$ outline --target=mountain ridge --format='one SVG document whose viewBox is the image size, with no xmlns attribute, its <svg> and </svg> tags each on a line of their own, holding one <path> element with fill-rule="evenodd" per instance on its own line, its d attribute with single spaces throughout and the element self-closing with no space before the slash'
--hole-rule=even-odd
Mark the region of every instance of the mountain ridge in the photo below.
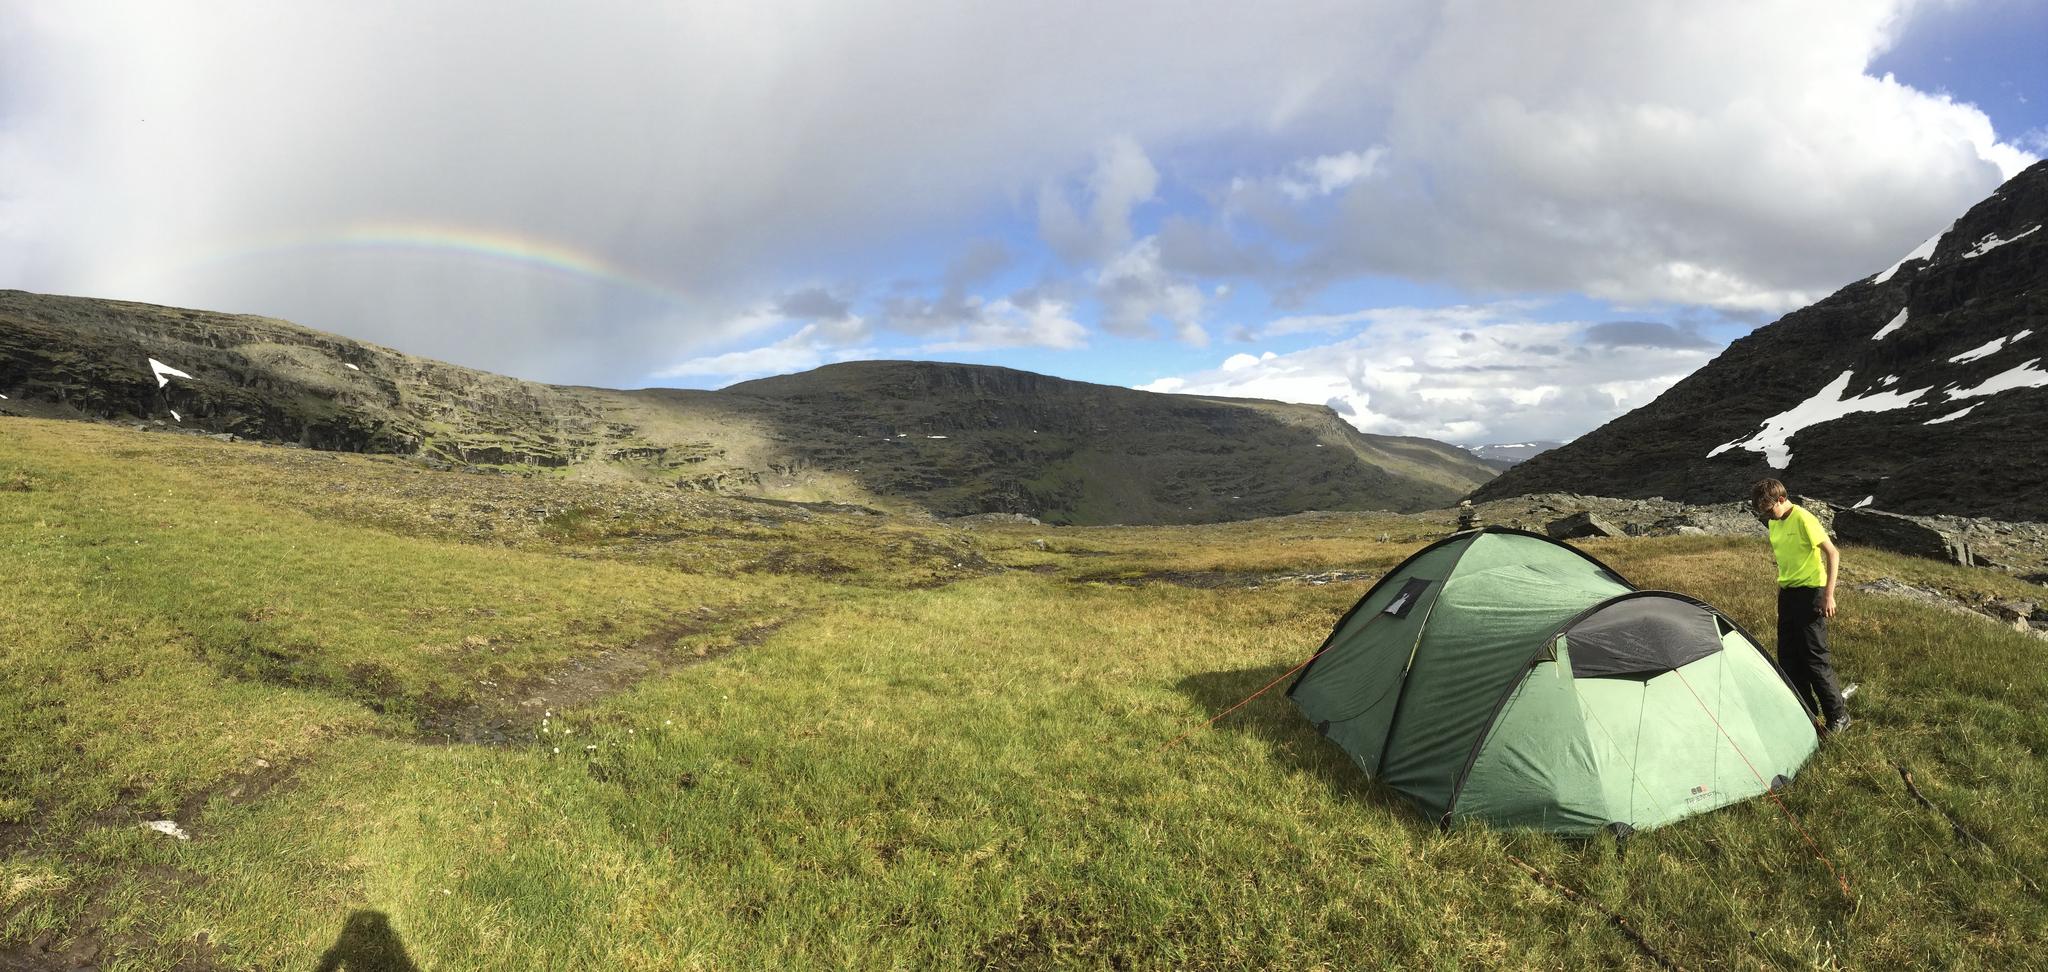
<svg viewBox="0 0 2048 972">
<path fill-rule="evenodd" d="M 1851 505 L 1867 498 L 1878 508 L 1907 513 L 1972 515 L 2011 520 L 2048 520 L 2048 442 L 2039 433 L 2040 416 L 2048 410 L 2048 231 L 2048 161 L 2027 168 L 1891 268 L 1862 278 L 1731 343 L 1721 354 L 1654 400 L 1557 449 L 1536 456 L 1474 491 L 1477 501 L 1545 491 L 1708 502 L 1746 495 L 1751 482 L 1767 477 L 1781 479 L 1798 492 Z"/>
<path fill-rule="evenodd" d="M 709 390 L 654 388 L 627 390 L 549 385 L 468 369 L 271 318 L 0 290 L 0 411 L 53 418 L 144 421 L 330 450 L 408 455 L 435 462 L 602 479 L 666 480 L 686 489 L 803 501 L 843 502 L 952 516 L 1001 511 L 1072 523 L 1193 523 L 1332 509 L 1416 510 L 1449 504 L 1493 472 L 1448 443 L 1359 433 L 1327 407 L 1144 392 L 989 366 L 923 362 L 851 362 Z M 191 374 L 161 385 L 146 363 L 152 359 Z"/>
</svg>

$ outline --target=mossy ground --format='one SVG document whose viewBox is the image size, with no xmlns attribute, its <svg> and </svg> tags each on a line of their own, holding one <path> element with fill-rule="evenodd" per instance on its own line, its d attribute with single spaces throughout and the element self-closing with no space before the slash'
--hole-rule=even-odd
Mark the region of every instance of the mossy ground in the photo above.
<svg viewBox="0 0 2048 972">
<path fill-rule="evenodd" d="M 930 521 L 726 500 L 649 487 L 429 472 L 407 463 L 13 419 L 0 433 L 0 959 L 85 955 L 107 969 L 302 968 L 397 948 L 419 969 L 1644 967 L 1651 960 L 1590 904 L 1618 913 L 1663 955 L 1688 968 L 2027 967 L 2048 947 L 2048 844 L 2036 822 L 2048 812 L 2043 644 L 1989 624 L 1845 590 L 1835 632 L 1839 666 L 1861 684 L 1855 730 L 1823 747 L 1785 799 L 1850 893 L 1775 803 L 1756 800 L 1613 844 L 1464 827 L 1446 835 L 1368 782 L 1275 691 L 1163 752 L 1161 746 L 1297 665 L 1368 584 L 1261 580 L 1331 570 L 1380 572 L 1437 534 L 1415 517 L 1322 514 L 1208 527 L 1078 529 Z M 1639 584 L 1701 595 L 1758 632 L 1770 630 L 1771 572 L 1761 541 L 1675 538 L 1595 542 L 1589 549 Z M 1850 548 L 1848 580 L 1879 576 L 2013 595 L 2018 581 Z M 514 728 L 497 745 L 449 744 L 433 731 L 441 713 L 488 709 Z M 564 710 L 545 701 L 602 657 L 650 662 Z M 1510 854 L 1577 890 L 1577 902 L 1530 878 Z M 138 826 L 165 816 L 193 835 L 179 842 Z M 1900 765 L 1941 811 L 1909 797 Z"/>
</svg>

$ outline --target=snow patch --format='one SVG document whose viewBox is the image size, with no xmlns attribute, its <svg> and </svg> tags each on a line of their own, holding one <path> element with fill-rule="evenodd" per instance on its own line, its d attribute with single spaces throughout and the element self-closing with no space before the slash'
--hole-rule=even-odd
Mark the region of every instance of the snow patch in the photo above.
<svg viewBox="0 0 2048 972">
<path fill-rule="evenodd" d="M 1915 260 L 1923 260 L 1931 258 L 1940 240 L 1954 227 L 1952 222 L 1948 227 L 1931 237 L 1872 280 L 1875 285 L 1887 282 L 1905 263 Z"/>
<path fill-rule="evenodd" d="M 1851 509 L 1860 509 L 1868 506 L 1874 502 L 1874 495 L 1864 497 L 1861 501 L 1852 505 Z"/>
<path fill-rule="evenodd" d="M 1966 398 L 1987 396 L 2010 390 L 2035 387 L 2048 387 L 2048 371 L 2036 367 L 2042 359 L 2036 358 L 1992 377 L 1976 386 L 1947 392 L 1946 397 L 1951 401 Z"/>
<path fill-rule="evenodd" d="M 179 827 L 173 820 L 163 819 L 144 823 L 139 825 L 144 829 L 181 840 L 190 840 L 190 835 Z"/>
<path fill-rule="evenodd" d="M 1977 406 L 1973 404 L 1950 414 L 1926 421 L 1922 425 L 1935 425 L 1950 422 L 1961 418 L 1970 413 Z"/>
<path fill-rule="evenodd" d="M 2000 239 L 1995 233 L 1989 234 L 1979 240 L 1977 246 L 1963 255 L 1963 259 L 1974 258 L 1985 254 L 1998 247 L 2025 237 L 2039 230 L 2041 226 L 2037 225 L 2024 231 L 2009 239 Z"/>
<path fill-rule="evenodd" d="M 153 374 L 159 382 L 159 388 L 165 387 L 171 377 L 191 379 L 191 375 L 161 362 L 153 358 L 148 358 L 148 364 Z"/>
<path fill-rule="evenodd" d="M 924 438 L 931 439 L 946 439 L 949 437 L 945 435 L 928 435 Z"/>
<path fill-rule="evenodd" d="M 1881 340 L 1904 326 L 1908 318 L 1908 309 L 1902 308 L 1895 317 L 1872 336 L 1873 341 Z"/>
<path fill-rule="evenodd" d="M 2001 337 L 1978 347 L 1969 350 L 1947 359 L 1949 363 L 1965 363 L 1986 357 L 2002 349 L 2008 339 Z"/>
<path fill-rule="evenodd" d="M 344 366 L 351 370 L 358 371 L 362 370 L 358 366 L 352 363 L 344 363 Z"/>
<path fill-rule="evenodd" d="M 175 410 L 170 410 L 170 413 L 173 417 L 175 421 L 182 422 L 182 419 L 179 413 Z"/>
<path fill-rule="evenodd" d="M 1789 439 L 1803 429 L 1858 413 L 1888 411 L 1911 406 L 1930 389 L 1925 388 L 1907 392 L 1876 392 L 1857 398 L 1843 398 L 1844 393 L 1853 377 L 1853 371 L 1846 371 L 1812 397 L 1788 410 L 1764 420 L 1761 429 L 1749 437 L 1724 444 L 1707 453 L 1709 459 L 1734 447 L 1762 453 L 1768 465 L 1775 469 L 1785 469 L 1790 461 Z"/>
</svg>

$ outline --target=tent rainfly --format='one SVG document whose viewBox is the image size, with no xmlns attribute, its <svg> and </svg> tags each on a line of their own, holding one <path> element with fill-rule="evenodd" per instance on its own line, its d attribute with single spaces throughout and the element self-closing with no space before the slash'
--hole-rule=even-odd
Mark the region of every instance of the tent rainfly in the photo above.
<svg viewBox="0 0 2048 972">
<path fill-rule="evenodd" d="M 1611 569 L 1571 546 L 1533 533 L 1492 527 L 1453 535 L 1418 552 L 1381 579 L 1341 620 L 1288 693 L 1319 731 L 1347 751 L 1365 773 L 1403 794 L 1444 827 L 1465 819 L 1572 835 L 1647 829 L 1762 794 L 1790 780 L 1818 746 L 1813 723 L 1782 673 L 1749 634 L 1712 606 L 1682 594 L 1637 589 Z"/>
</svg>

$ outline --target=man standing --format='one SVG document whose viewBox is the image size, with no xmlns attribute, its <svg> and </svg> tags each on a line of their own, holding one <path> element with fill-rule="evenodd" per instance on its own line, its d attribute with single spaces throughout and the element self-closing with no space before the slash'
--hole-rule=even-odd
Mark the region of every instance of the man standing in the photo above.
<svg viewBox="0 0 2048 972">
<path fill-rule="evenodd" d="M 1843 692 L 1838 685 L 1827 643 L 1827 622 L 1836 612 L 1835 592 L 1840 555 L 1814 514 L 1789 501 L 1785 485 L 1774 479 L 1764 479 L 1753 486 L 1752 507 L 1765 520 L 1778 570 L 1778 661 L 1806 708 L 1823 716 L 1825 731 L 1831 734 L 1847 728 L 1850 723 Z"/>
</svg>

